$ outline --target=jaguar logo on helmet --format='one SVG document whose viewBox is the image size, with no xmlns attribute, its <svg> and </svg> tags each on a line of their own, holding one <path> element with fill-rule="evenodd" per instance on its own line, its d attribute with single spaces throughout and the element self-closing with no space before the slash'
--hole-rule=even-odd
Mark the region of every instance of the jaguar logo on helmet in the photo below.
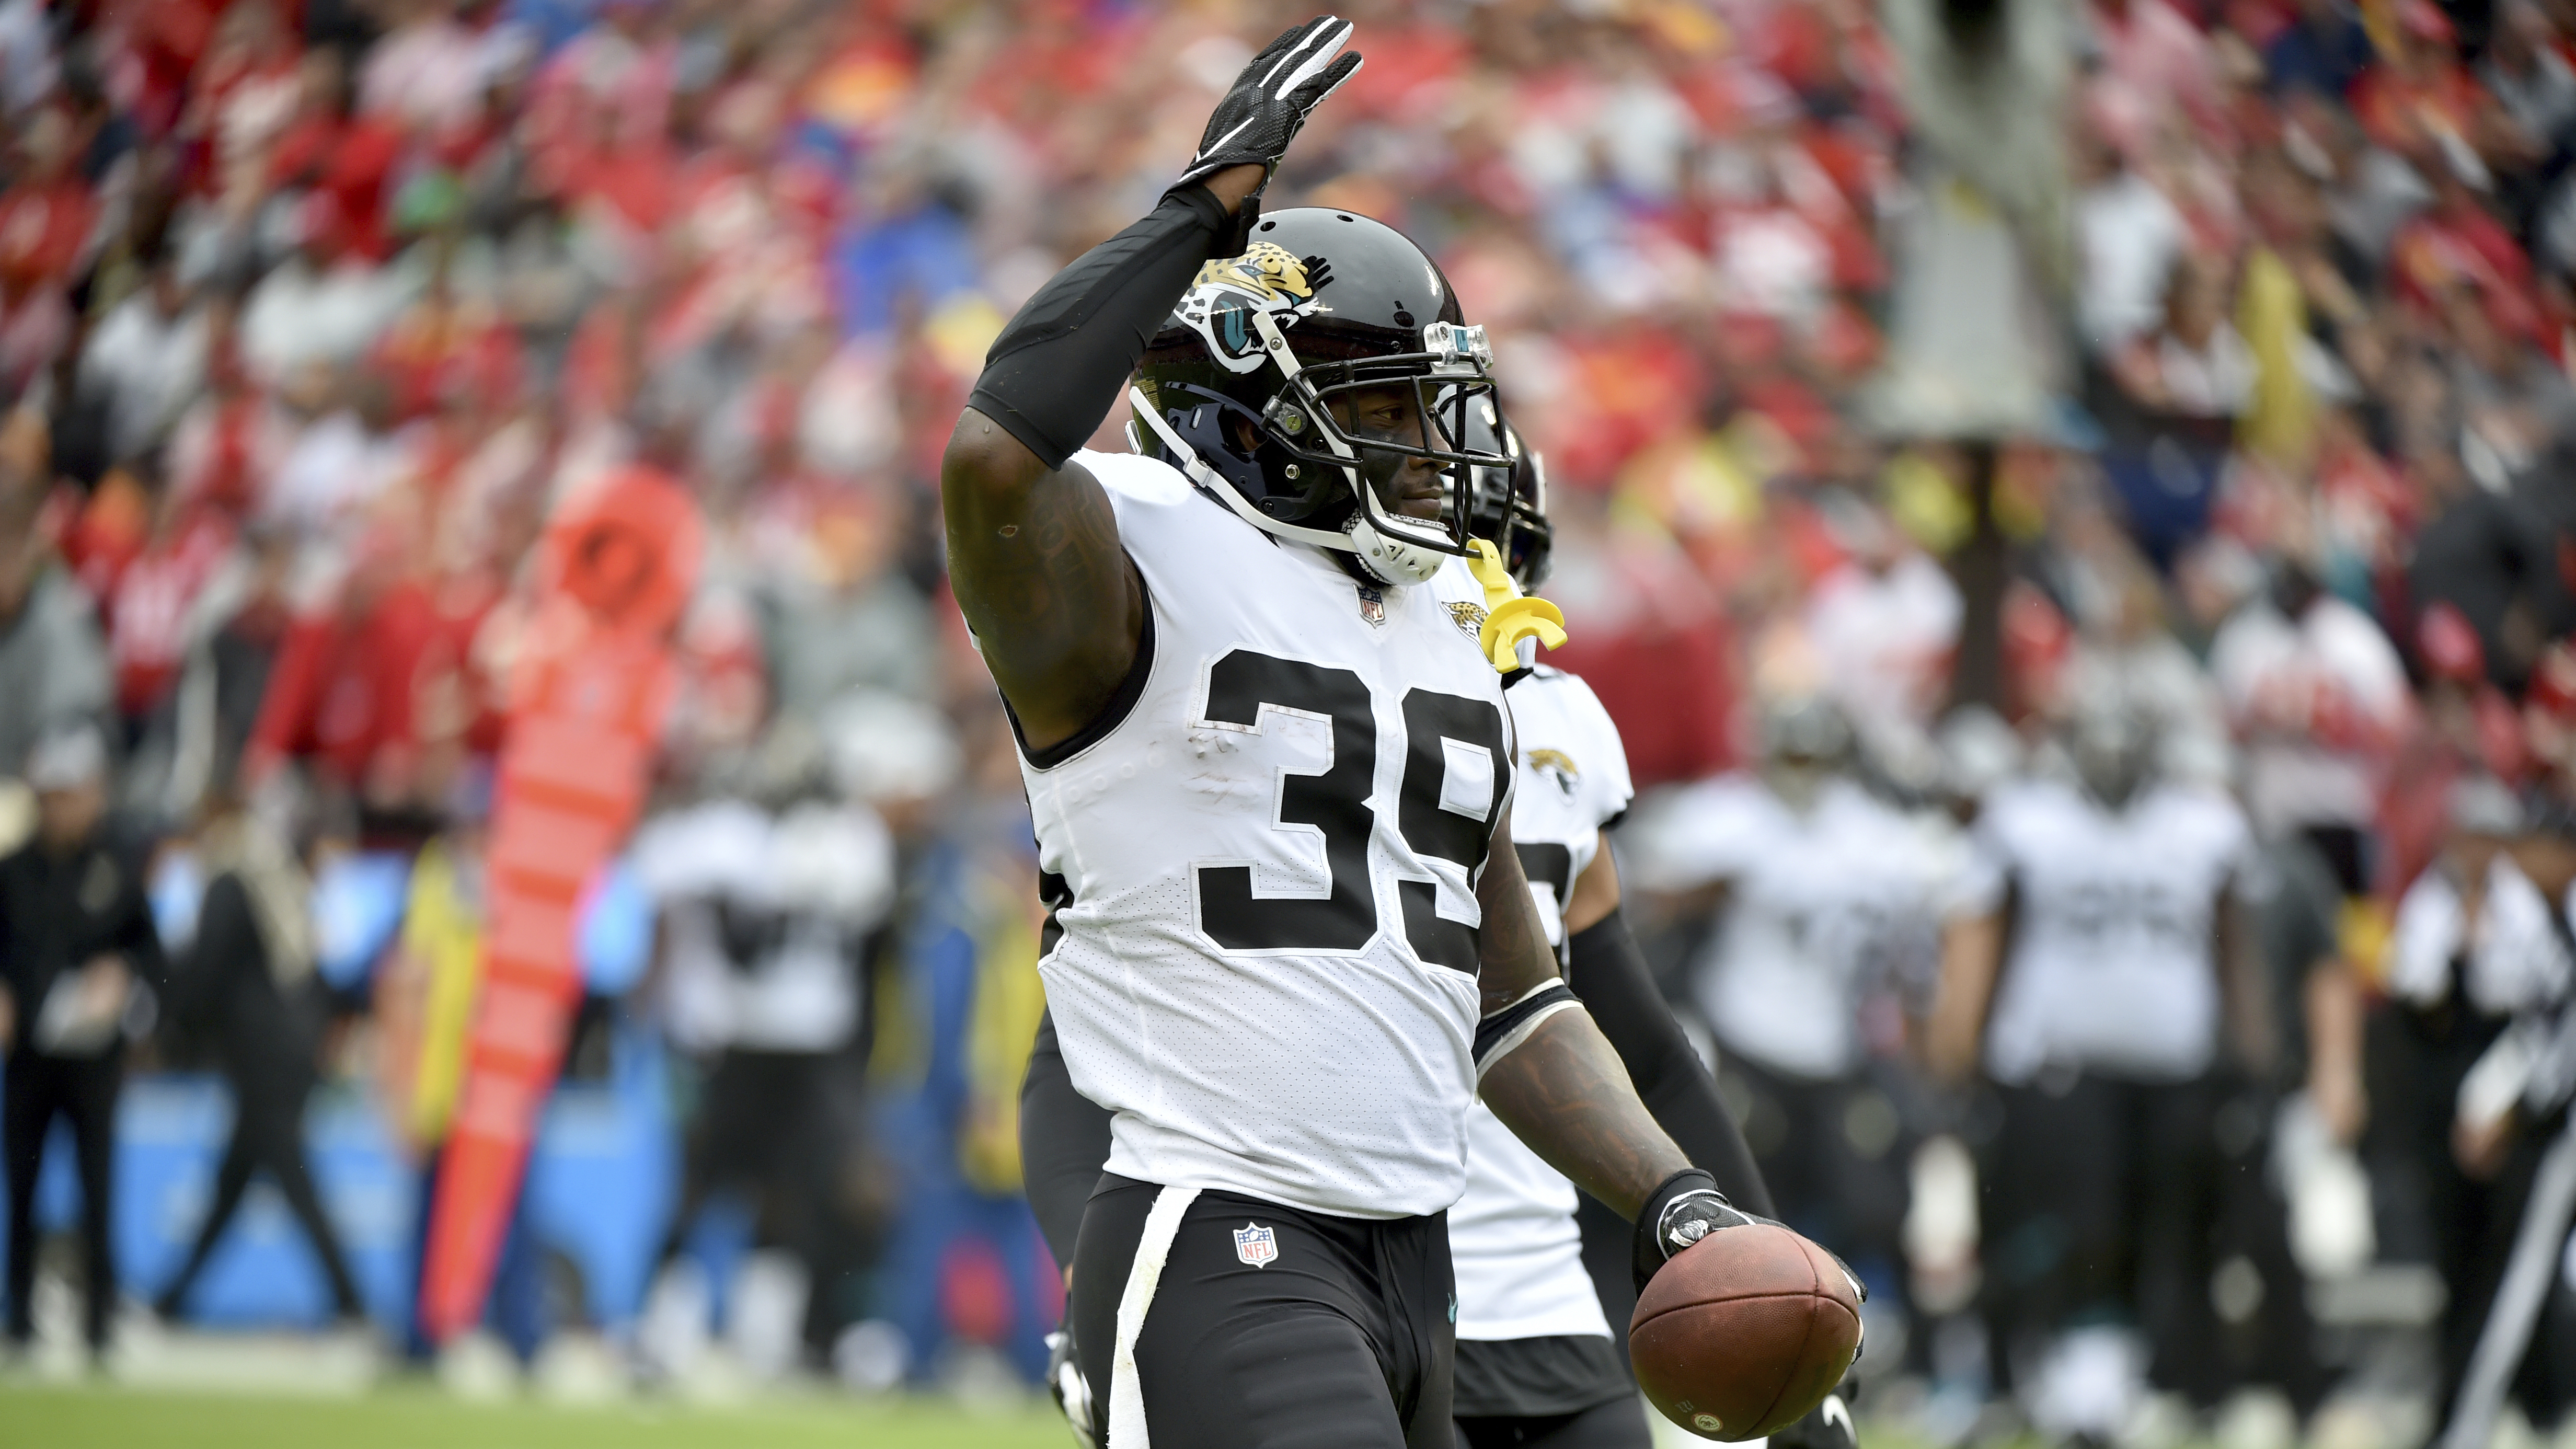
<svg viewBox="0 0 2576 1449">
<path fill-rule="evenodd" d="M 1311 265 L 1273 242 L 1257 241 L 1241 256 L 1206 262 L 1174 311 L 1174 319 L 1200 335 L 1213 355 L 1229 372 L 1248 373 L 1263 365 L 1264 343 L 1249 319 L 1254 309 L 1269 313 L 1284 329 L 1318 305 L 1318 294 L 1330 280 L 1328 265 Z"/>
<path fill-rule="evenodd" d="M 1511 467 L 1511 457 L 1468 441 L 1469 414 L 1483 416 L 1493 403 L 1492 344 L 1462 314 L 1454 292 L 1427 254 L 1392 228 L 1352 213 L 1322 208 L 1294 208 L 1260 217 L 1247 252 L 1205 265 L 1143 355 L 1132 391 L 1136 447 L 1166 460 L 1252 525 L 1278 537 L 1326 549 L 1361 581 L 1397 586 L 1426 582 L 1468 542 L 1467 470 Z M 1438 516 L 1399 507 L 1396 494 L 1407 489 L 1421 502 L 1425 474 L 1438 478 Z"/>
</svg>

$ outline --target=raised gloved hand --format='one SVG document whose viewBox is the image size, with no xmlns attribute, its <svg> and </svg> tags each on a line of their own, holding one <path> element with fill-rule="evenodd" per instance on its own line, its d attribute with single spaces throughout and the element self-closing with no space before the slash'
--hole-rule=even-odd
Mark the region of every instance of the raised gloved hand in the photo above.
<svg viewBox="0 0 2576 1449">
<path fill-rule="evenodd" d="M 1272 173 L 1310 112 L 1362 66 L 1359 53 L 1335 56 L 1352 34 L 1352 24 L 1332 16 L 1323 16 L 1284 32 L 1251 60 L 1212 113 L 1198 150 L 1174 186 L 1188 186 L 1232 165 L 1259 164 Z"/>
</svg>

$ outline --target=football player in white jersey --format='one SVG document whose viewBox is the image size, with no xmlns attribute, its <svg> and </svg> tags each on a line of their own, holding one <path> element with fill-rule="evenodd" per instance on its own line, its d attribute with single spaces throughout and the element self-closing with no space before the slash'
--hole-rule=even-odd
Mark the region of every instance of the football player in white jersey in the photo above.
<svg viewBox="0 0 2576 1449">
<path fill-rule="evenodd" d="M 1647 1449 L 1652 1439 L 1610 1322 L 1626 1319 L 1633 1292 L 1587 1272 L 1575 1188 L 1480 1104 L 1469 1110 L 1466 1189 L 1447 1215 L 1458 1302 L 1454 1411 L 1466 1449 L 1502 1444 L 1540 1449 Z M 1631 799 L 1624 749 L 1614 724 L 1581 679 L 1546 665 L 1525 665 L 1504 676 L 1520 758 L 1514 845 L 1568 984 L 1602 1028 L 1658 1121 L 1740 1206 L 1767 1215 L 1770 1196 L 1711 1080 L 1659 993 L 1620 911 L 1620 880 L 1605 837 Z M 1050 1021 L 1043 1024 L 1023 1092 L 1023 1144 L 1031 1202 L 1059 1258 L 1068 1258 L 1083 1206 L 1108 1150 L 1107 1117 L 1073 1091 Z M 1518 588 L 1543 583 L 1553 549 L 1540 460 L 1471 417 L 1469 441 L 1506 452 L 1513 467 L 1472 469 L 1472 535 L 1490 542 Z M 1464 633 L 1479 634 L 1487 588 L 1464 565 L 1449 565 L 1430 585 Z M 1849 1411 L 1836 1399 L 1775 1439 L 1805 1449 L 1848 1449 L 1854 1441 Z M 1052 1390 L 1079 1427 L 1087 1412 L 1088 1388 L 1066 1360 L 1060 1334 Z"/>
<path fill-rule="evenodd" d="M 1647 1449 L 1652 1440 L 1612 1328 L 1634 1306 L 1623 1285 L 1599 1281 L 1586 1271 L 1576 1188 L 1480 1104 L 1470 1109 L 1466 1188 L 1447 1216 L 1459 1301 L 1455 1406 L 1462 1449 Z M 1607 1035 L 1656 1119 L 1737 1204 L 1770 1215 L 1770 1194 L 1711 1078 L 1663 999 L 1621 912 L 1621 882 L 1606 833 L 1625 814 L 1633 792 L 1617 726 L 1579 676 L 1531 663 L 1507 676 L 1508 701 L 1519 752 L 1513 840 L 1550 942 L 1566 965 L 1566 981 Z M 1535 591 L 1545 580 L 1553 553 L 1543 462 L 1473 415 L 1468 436 L 1481 446 L 1491 437 L 1513 466 L 1472 469 L 1472 534 L 1491 542 L 1518 588 Z M 1802 1449 L 1851 1449 L 1850 1414 L 1837 1399 L 1775 1439 Z M 1433 584 L 1465 630 L 1484 617 L 1485 588 L 1467 567 L 1451 566 Z"/>
<path fill-rule="evenodd" d="M 2223 1177 L 2219 1139 L 2232 1082 L 2260 1079 L 2271 1043 L 2265 982 L 2238 896 L 2251 845 L 2247 821 L 2228 794 L 2158 778 L 2159 736 L 2144 713 L 2100 702 L 2080 706 L 2060 735 L 2073 778 L 2028 778 L 1990 794 L 1976 828 L 1996 908 L 1944 958 L 1945 979 L 1926 1046 L 1935 1074 L 1961 1082 L 1982 1071 L 2004 1108 L 1985 1176 L 1985 1304 L 1999 1372 L 2050 1435 L 2109 1437 L 2139 1402 L 2138 1355 L 2145 1348 L 2147 1380 L 2208 1405 L 2222 1389 L 2210 1254 Z M 2247 1137 L 2262 1131 L 2260 1113 L 2229 1108 Z"/>
<path fill-rule="evenodd" d="M 2476 775 L 2453 783 L 2448 793 L 2449 827 L 2442 851 L 2406 890 L 2396 913 L 2383 985 L 2390 1000 L 2373 1040 L 2372 1133 L 2376 1152 L 2408 1187 L 2436 1268 L 2450 1287 L 2438 1327 L 2440 1405 L 2447 1420 L 2454 1412 L 2517 1234 L 2542 1135 L 2517 1143 L 2500 1128 L 2512 1120 L 2515 1092 L 2494 1090 L 2507 1076 L 2496 1068 L 2527 1047 L 2515 1028 L 2554 1014 L 2576 985 L 2576 960 L 2563 917 L 2565 870 L 2546 835 L 2525 830 L 2525 808 L 2500 781 Z M 2548 1400 L 2548 1385 L 2536 1380 L 2521 1385 L 2524 1398 Z M 2541 1404 L 2526 1403 L 2536 1424 L 2548 1422 Z"/>
<path fill-rule="evenodd" d="M 1425 585 L 1467 542 L 1460 470 L 1509 462 L 1464 442 L 1466 410 L 1491 401 L 1490 352 L 1430 258 L 1389 228 L 1342 211 L 1259 212 L 1257 196 L 1306 114 L 1357 68 L 1346 23 L 1327 17 L 1289 30 L 1250 62 L 1211 119 L 1199 152 L 1152 212 L 1043 286 L 997 340 L 942 462 L 943 502 L 953 588 L 1018 730 L 1051 913 L 1040 970 L 1073 1087 L 1113 1113 L 1108 1171 L 1086 1205 L 1071 1269 L 1074 1342 L 1108 1445 L 1448 1445 L 1455 1304 L 1443 1214 L 1462 1186 L 1467 1105 L 1478 1096 L 1558 1170 L 1636 1222 L 1632 1270 L 1642 1281 L 1682 1247 L 1745 1220 L 1659 1128 L 1560 974 L 1511 843 L 1512 749 L 1497 671 Z M 1082 451 L 1123 389 L 1135 404 L 1134 454 Z"/>
</svg>

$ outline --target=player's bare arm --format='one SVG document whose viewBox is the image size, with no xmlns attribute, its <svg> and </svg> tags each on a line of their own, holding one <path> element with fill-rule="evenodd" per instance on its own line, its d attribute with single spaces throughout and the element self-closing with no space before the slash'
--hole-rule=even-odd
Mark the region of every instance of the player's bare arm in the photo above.
<svg viewBox="0 0 2576 1449">
<path fill-rule="evenodd" d="M 1564 929 L 1569 937 L 1581 934 L 1620 909 L 1623 897 L 1614 854 L 1605 845 L 1577 878 L 1564 912 Z"/>
<path fill-rule="evenodd" d="M 2312 964 L 2303 979 L 2300 1003 L 2310 1045 L 2310 1065 L 2306 1090 L 2336 1141 L 2348 1144 L 2357 1138 L 2367 1118 L 2369 1104 L 2363 1076 L 2363 1038 L 2367 1004 L 2362 983 L 2341 955 L 2329 955 Z"/>
<path fill-rule="evenodd" d="M 1486 1024 L 1479 1032 L 1480 1093 L 1494 1113 L 1542 1157 L 1585 1191 L 1640 1225 L 1634 1264 L 1641 1283 L 1662 1261 L 1715 1228 L 1747 1220 L 1716 1192 L 1712 1177 L 1692 1165 L 1642 1104 L 1619 1056 L 1561 982 L 1511 841 L 1508 813 L 1496 828 L 1492 853 L 1477 890 L 1485 921 L 1480 936 L 1480 987 Z"/>
<path fill-rule="evenodd" d="M 2008 924 L 2008 909 L 1955 919 L 1943 927 L 1939 982 L 1926 1034 L 1925 1063 L 1935 1080 L 1952 1087 L 1968 1084 L 1977 1069 L 1984 1030 L 1999 974 Z"/>
<path fill-rule="evenodd" d="M 1548 1012 L 1523 1043 L 1491 1062 L 1479 1085 L 1484 1101 L 1532 1148 L 1585 1191 L 1632 1220 L 1661 1184 L 1691 1164 L 1641 1103 L 1616 1052 L 1568 992 L 1567 1009 Z M 1499 827 L 1477 895 L 1485 917 L 1480 940 L 1480 985 L 1484 1016 L 1492 1022 L 1559 978 L 1559 972 L 1509 837 L 1508 816 Z"/>
<path fill-rule="evenodd" d="M 2240 1067 L 2257 1080 L 2268 1080 L 2279 1063 L 2279 1035 L 2259 943 L 2248 909 L 2231 882 L 2215 903 L 2215 960 L 2220 973 L 2226 1045 Z"/>
</svg>

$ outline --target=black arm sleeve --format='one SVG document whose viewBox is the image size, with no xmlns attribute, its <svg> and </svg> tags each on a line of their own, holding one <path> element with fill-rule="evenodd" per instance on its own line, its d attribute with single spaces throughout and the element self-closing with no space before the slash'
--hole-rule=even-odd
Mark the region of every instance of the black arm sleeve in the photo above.
<svg viewBox="0 0 2576 1449">
<path fill-rule="evenodd" d="M 1738 1207 L 1764 1217 L 1777 1217 L 1773 1201 L 1734 1119 L 1721 1100 L 1712 1079 L 1662 997 L 1620 911 L 1571 937 L 1567 982 L 1621 1058 L 1645 1106 L 1693 1164 L 1711 1173 L 1721 1191 Z"/>
<path fill-rule="evenodd" d="M 1020 1139 L 1026 1192 L 1044 1236 L 1060 1268 L 1070 1267 L 1086 1202 L 1100 1180 L 1110 1148 L 1110 1113 L 1079 1094 L 1071 1083 L 1049 1012 L 1041 1021 L 1021 1093 Z"/>
<path fill-rule="evenodd" d="M 1098 428 L 1154 336 L 1205 261 L 1238 234 L 1240 224 L 1204 186 L 1192 185 L 1168 192 L 1150 215 L 1095 248 L 1056 275 L 1025 304 L 994 343 L 968 404 L 1007 430 L 1052 469 L 1058 469 Z"/>
</svg>

